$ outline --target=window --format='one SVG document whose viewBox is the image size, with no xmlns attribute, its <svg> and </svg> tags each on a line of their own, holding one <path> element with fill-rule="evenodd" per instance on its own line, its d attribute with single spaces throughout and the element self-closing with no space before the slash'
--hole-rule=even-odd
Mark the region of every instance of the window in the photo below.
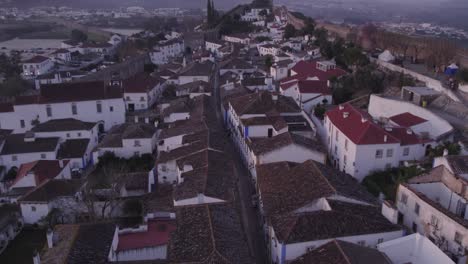
<svg viewBox="0 0 468 264">
<path fill-rule="evenodd" d="M 347 157 L 348 156 L 344 155 L 343 160 L 345 167 L 347 163 Z"/>
<path fill-rule="evenodd" d="M 454 240 L 456 243 L 461 245 L 462 243 L 463 237 L 461 233 L 457 232 L 455 232 Z"/>
<path fill-rule="evenodd" d="M 376 150 L 375 157 L 375 158 L 380 159 L 383 157 L 383 150 L 380 149 Z"/>
<path fill-rule="evenodd" d="M 383 238 L 379 238 L 377 242 L 377 244 L 380 244 L 384 242 L 384 239 Z"/>
<path fill-rule="evenodd" d="M 34 212 L 36 211 L 36 207 L 35 206 L 31 206 L 31 211 Z"/>
<path fill-rule="evenodd" d="M 70 133 L 66 133 L 66 137 L 69 138 L 70 137 Z"/>
<path fill-rule="evenodd" d="M 81 132 L 78 132 L 77 135 L 79 137 L 81 137 Z"/>
<path fill-rule="evenodd" d="M 389 157 L 393 157 L 393 149 L 387 149 L 386 155 L 389 159 Z"/>
<path fill-rule="evenodd" d="M 46 154 L 42 153 L 41 155 L 41 159 L 46 159 Z"/>
<path fill-rule="evenodd" d="M 409 147 L 405 147 L 403 151 L 403 156 L 409 156 L 410 148 Z"/>
<path fill-rule="evenodd" d="M 17 156 L 15 155 L 12 156 L 12 161 L 17 161 Z"/>
<path fill-rule="evenodd" d="M 400 197 L 400 202 L 404 204 L 407 204 L 408 197 L 407 194 L 402 193 Z"/>
<path fill-rule="evenodd" d="M 96 104 L 97 113 L 102 113 L 102 106 L 101 102 L 98 101 Z"/>
<path fill-rule="evenodd" d="M 139 140 L 135 140 L 134 142 L 134 146 L 138 147 L 141 146 L 140 141 Z"/>
<path fill-rule="evenodd" d="M 25 121 L 24 120 L 20 120 L 20 126 L 21 128 L 25 128 Z"/>
<path fill-rule="evenodd" d="M 390 169 L 392 166 L 392 164 L 390 163 L 386 163 L 385 168 L 386 169 Z"/>
<path fill-rule="evenodd" d="M 337 149 L 338 149 L 336 145 L 335 147 L 335 154 L 337 154 Z"/>
<path fill-rule="evenodd" d="M 361 246 L 365 246 L 366 244 L 365 240 L 360 240 L 362 241 L 358 241 L 357 244 Z"/>
<path fill-rule="evenodd" d="M 345 139 L 345 149 L 347 152 L 348 148 L 348 139 Z"/>
<path fill-rule="evenodd" d="M 140 101 L 145 101 L 145 99 L 142 95 L 142 97 L 140 97 Z"/>
<path fill-rule="evenodd" d="M 337 142 L 339 139 L 339 132 L 337 129 L 335 137 Z"/>
<path fill-rule="evenodd" d="M 46 111 L 47 117 L 52 117 L 52 109 L 50 105 L 47 105 L 46 107 Z"/>
<path fill-rule="evenodd" d="M 414 211 L 418 216 L 420 212 L 420 205 L 417 203 L 416 203 L 414 209 Z"/>
<path fill-rule="evenodd" d="M 113 106 L 110 106 L 109 109 L 110 112 L 113 112 L 114 110 Z"/>
<path fill-rule="evenodd" d="M 268 138 L 271 138 L 273 135 L 273 129 L 269 128 L 268 131 Z"/>
<path fill-rule="evenodd" d="M 466 204 L 461 200 L 459 200 L 457 201 L 456 214 L 464 218 L 466 210 Z"/>
<path fill-rule="evenodd" d="M 73 103 L 71 107 L 72 109 L 72 115 L 77 115 L 77 107 L 75 103 Z"/>
<path fill-rule="evenodd" d="M 416 223 L 414 222 L 413 221 L 412 228 L 412 230 L 415 234 L 418 230 L 418 227 Z"/>
</svg>

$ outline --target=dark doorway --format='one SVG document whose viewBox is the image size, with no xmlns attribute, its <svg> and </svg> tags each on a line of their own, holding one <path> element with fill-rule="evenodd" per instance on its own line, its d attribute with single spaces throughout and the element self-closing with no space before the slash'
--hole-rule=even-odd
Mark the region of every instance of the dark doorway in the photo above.
<svg viewBox="0 0 468 264">
<path fill-rule="evenodd" d="M 129 112 L 134 112 L 135 110 L 135 105 L 133 104 L 129 104 L 128 107 Z"/>
</svg>

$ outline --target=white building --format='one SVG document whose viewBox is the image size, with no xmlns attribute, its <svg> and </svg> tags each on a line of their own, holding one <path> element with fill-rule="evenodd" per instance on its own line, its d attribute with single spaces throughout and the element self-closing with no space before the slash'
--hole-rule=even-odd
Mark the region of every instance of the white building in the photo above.
<svg viewBox="0 0 468 264">
<path fill-rule="evenodd" d="M 452 264 L 456 264 L 451 259 L 427 238 L 416 233 L 411 235 L 385 242 L 377 245 L 378 250 L 386 255 L 388 259 L 390 259 L 392 263 L 397 264 L 409 263 L 416 264 L 437 264 L 441 263 Z"/>
<path fill-rule="evenodd" d="M 96 161 L 107 152 L 111 152 L 118 157 L 128 159 L 135 156 L 140 156 L 144 154 L 151 154 L 155 151 L 156 145 L 156 129 L 154 125 L 142 123 L 130 124 L 132 123 L 126 123 L 111 128 L 103 139 L 97 146 L 93 153 L 93 160 Z"/>
<path fill-rule="evenodd" d="M 281 51 L 281 49 L 278 45 L 272 44 L 266 44 L 264 45 L 258 45 L 258 47 L 257 48 L 260 55 L 263 56 L 269 55 L 274 56 L 278 55 Z"/>
<path fill-rule="evenodd" d="M 425 108 L 410 102 L 373 94 L 370 98 L 368 110 L 370 115 L 380 119 L 390 119 L 397 117 L 410 120 L 402 122 L 401 126 L 411 128 L 417 133 L 433 139 L 438 142 L 451 141 L 453 137 L 454 128 L 444 119 Z M 411 113 L 409 115 L 405 113 Z M 419 118 L 414 118 L 415 116 Z"/>
<path fill-rule="evenodd" d="M 292 60 L 288 59 L 287 60 L 283 60 L 275 62 L 270 69 L 270 73 L 273 78 L 273 80 L 277 81 L 285 78 L 289 76 L 289 71 L 295 64 Z"/>
<path fill-rule="evenodd" d="M 98 122 L 103 124 L 100 130 L 107 130 L 115 125 L 125 123 L 125 104 L 123 98 L 123 94 L 120 86 L 109 86 L 105 83 L 101 81 L 93 82 L 82 82 L 45 85 L 41 88 L 39 95 L 17 97 L 14 104 L 0 112 L 0 128 L 7 129 L 13 129 L 16 133 L 30 130 L 35 124 L 45 122 L 49 120 L 72 118 L 87 122 Z"/>
<path fill-rule="evenodd" d="M 170 241 L 171 233 L 176 230 L 175 219 L 175 213 L 168 213 L 163 217 L 159 217 L 152 215 L 145 216 L 145 223 L 135 228 L 126 228 L 122 229 L 116 227 L 113 238 L 108 257 L 109 262 L 141 261 L 160 260 L 166 260 L 168 257 L 168 246 Z"/>
<path fill-rule="evenodd" d="M 326 113 L 324 123 L 329 155 L 335 168 L 346 172 L 361 181 L 371 172 L 400 166 L 403 161 L 419 160 L 425 157 L 426 149 L 433 144 L 433 140 L 422 137 L 408 128 L 390 126 L 382 127 L 376 123 L 370 115 L 348 104 L 343 104 Z"/>
<path fill-rule="evenodd" d="M 71 56 L 71 52 L 69 50 L 65 49 L 59 49 L 52 53 L 56 61 L 64 63 L 64 62 L 68 62 L 72 60 Z"/>
<path fill-rule="evenodd" d="M 12 134 L 6 137 L 2 146 L 1 145 L 0 162 L 7 170 L 14 167 L 19 168 L 21 164 L 32 162 L 38 160 L 53 160 L 57 159 L 57 152 L 59 148 L 60 138 L 56 137 L 44 138 L 36 138 L 33 133 L 29 133 L 25 134 Z"/>
<path fill-rule="evenodd" d="M 280 86 L 280 91 L 282 95 L 290 97 L 294 99 L 299 106 L 307 113 L 312 113 L 314 107 L 318 104 L 331 104 L 333 99 L 332 98 L 332 90 L 329 86 L 329 81 L 312 80 L 306 81 L 297 81 L 293 80 L 288 82 L 282 82 Z"/>
<path fill-rule="evenodd" d="M 66 71 L 52 72 L 45 74 L 40 75 L 35 78 L 35 86 L 38 91 L 42 85 L 51 84 L 56 84 L 66 82 L 70 82 L 70 81 L 78 79 L 87 75 L 87 72 L 77 70 L 75 71 Z"/>
<path fill-rule="evenodd" d="M 260 210 L 264 219 L 264 227 L 267 238 L 267 249 L 270 259 L 273 263 L 284 264 L 296 259 L 302 255 L 335 239 L 373 248 L 378 244 L 401 237 L 404 232 L 400 226 L 393 224 L 382 216 L 375 198 L 364 189 L 351 176 L 310 160 L 300 164 L 285 162 L 272 163 L 259 166 L 258 171 L 258 189 Z"/>
<path fill-rule="evenodd" d="M 80 213 L 85 211 L 85 207 L 81 201 L 80 189 L 82 185 L 81 180 L 54 179 L 46 181 L 34 190 L 23 197 L 18 201 L 25 224 L 35 224 L 44 219 L 51 211 L 55 209 L 58 211 L 56 217 L 64 222 L 75 222 L 75 219 Z"/>
<path fill-rule="evenodd" d="M 171 58 L 178 57 L 183 55 L 185 51 L 185 44 L 183 39 L 175 38 L 158 44 L 154 47 L 152 52 L 150 52 L 150 57 L 153 64 L 159 65 L 164 64 L 169 62 Z"/>
<path fill-rule="evenodd" d="M 242 44 L 245 45 L 249 45 L 251 40 L 249 36 L 246 34 L 232 34 L 230 35 L 225 35 L 222 37 L 224 41 L 232 43 Z"/>
<path fill-rule="evenodd" d="M 199 81 L 210 82 L 211 77 L 213 73 L 214 64 L 213 63 L 209 61 L 205 61 L 204 63 L 195 62 L 188 65 L 179 71 L 177 75 L 178 79 L 178 83 L 176 84 L 182 85 L 193 82 Z"/>
<path fill-rule="evenodd" d="M 146 73 L 142 73 L 134 76 L 122 82 L 123 89 L 124 93 L 124 98 L 126 106 L 127 112 L 132 112 L 140 110 L 145 110 L 151 108 L 155 104 L 157 100 L 162 94 L 164 87 L 165 80 L 161 78 L 154 77 L 151 75 Z"/>
<path fill-rule="evenodd" d="M 398 187 L 396 202 L 396 208 L 388 206 L 384 208 L 387 212 L 387 218 L 411 228 L 413 232 L 418 233 L 427 237 L 446 254 L 453 259 L 458 259 L 458 263 L 466 263 L 466 251 L 464 250 L 468 244 L 468 216 L 467 207 L 468 195 L 466 191 L 467 181 L 454 175 L 445 166 L 441 165 L 436 167 L 429 173 L 410 179 L 408 183 L 402 184 Z"/>
<path fill-rule="evenodd" d="M 52 70 L 54 66 L 54 64 L 50 58 L 42 56 L 34 56 L 34 57 L 28 60 L 22 62 L 22 64 L 23 76 L 27 77 L 32 76 L 37 76 L 43 74 L 45 74 Z"/>
</svg>

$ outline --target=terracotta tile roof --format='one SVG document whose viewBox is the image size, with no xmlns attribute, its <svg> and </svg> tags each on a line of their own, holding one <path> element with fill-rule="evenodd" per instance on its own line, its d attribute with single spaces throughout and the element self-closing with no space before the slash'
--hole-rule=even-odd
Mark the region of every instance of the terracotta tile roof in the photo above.
<svg viewBox="0 0 468 264">
<path fill-rule="evenodd" d="M 237 58 L 233 58 L 233 59 L 227 61 L 219 68 L 223 69 L 227 69 L 244 70 L 252 69 L 256 68 L 253 65 L 242 59 Z"/>
<path fill-rule="evenodd" d="M 399 143 L 399 140 L 373 122 L 372 118 L 370 115 L 355 108 L 349 104 L 344 104 L 327 112 L 326 115 L 333 125 L 349 138 L 352 142 L 359 145 L 382 144 L 392 144 Z"/>
<path fill-rule="evenodd" d="M 57 150 L 59 143 L 59 137 L 43 138 L 36 138 L 31 142 L 25 142 L 25 134 L 12 134 L 7 136 L 6 136 L 4 141 L 4 145 L 0 154 L 1 155 L 22 154 L 26 153 L 49 152 L 54 152 Z"/>
<path fill-rule="evenodd" d="M 282 90 L 287 90 L 291 88 L 296 87 L 298 88 L 300 93 L 305 94 L 311 93 L 314 94 L 318 94 L 331 95 L 331 88 L 327 86 L 329 85 L 327 81 L 312 80 L 307 80 L 305 81 L 289 82 L 285 84 L 281 84 L 280 86 Z"/>
<path fill-rule="evenodd" d="M 326 198 L 334 195 L 338 195 L 371 204 L 376 204 L 375 198 L 370 194 L 350 176 L 344 173 L 314 161 L 310 160 L 301 164 L 286 162 L 280 162 L 261 165 L 257 166 L 258 187 L 262 198 L 266 215 L 289 213 L 307 205 L 320 198 Z"/>
<path fill-rule="evenodd" d="M 400 144 L 403 146 L 409 145 L 422 144 L 432 142 L 432 140 L 430 139 L 424 139 L 419 136 L 412 131 L 407 129 L 408 128 L 400 127 L 393 127 L 391 128 L 387 128 L 385 129 L 387 133 L 388 133 L 400 141 Z"/>
<path fill-rule="evenodd" d="M 197 62 L 193 63 L 182 69 L 180 71 L 177 76 L 211 76 L 213 72 L 213 65 L 214 64 L 209 61 L 205 61 L 207 62 L 201 63 Z"/>
<path fill-rule="evenodd" d="M 0 103 L 0 113 L 14 112 L 13 104 L 9 103 Z"/>
<path fill-rule="evenodd" d="M 404 127 L 409 127 L 417 125 L 422 123 L 427 122 L 427 120 L 418 116 L 412 114 L 408 112 L 404 112 L 406 113 L 399 114 L 391 117 L 389 119 L 394 122 L 398 125 Z"/>
<path fill-rule="evenodd" d="M 310 61 L 312 62 L 304 61 L 299 61 L 291 70 L 297 73 L 298 77 L 295 78 L 300 78 L 299 76 L 306 78 L 307 77 L 316 77 L 320 80 L 322 81 L 326 81 L 333 77 L 339 77 L 347 74 L 343 69 L 337 68 L 325 71 L 318 69 L 317 66 L 318 61 Z"/>
<path fill-rule="evenodd" d="M 315 249 L 310 251 L 289 263 L 292 264 L 391 264 L 392 262 L 387 258 L 385 254 L 376 249 L 358 245 L 340 240 L 333 240 Z"/>
<path fill-rule="evenodd" d="M 118 240 L 117 251 L 124 251 L 136 249 L 141 249 L 160 246 L 168 244 L 170 239 L 171 234 L 176 228 L 174 221 L 168 220 L 159 220 L 155 219 L 153 220 L 149 220 L 147 224 L 147 231 L 143 232 L 139 232 L 120 234 L 118 236 L 119 242 Z"/>
<path fill-rule="evenodd" d="M 103 148 L 122 147 L 123 140 L 128 139 L 147 139 L 151 138 L 155 135 L 156 131 L 156 127 L 150 124 L 142 123 L 126 123 L 114 126 L 109 130 L 107 134 L 103 139 L 98 145 L 97 148 Z"/>
<path fill-rule="evenodd" d="M 330 210 L 319 210 L 310 212 L 298 213 L 294 213 L 272 216 L 271 222 L 278 240 L 286 244 L 297 243 L 342 237 L 379 233 L 390 232 L 402 230 L 400 226 L 392 224 L 381 214 L 380 209 L 376 206 L 361 205 L 352 203 L 343 202 L 335 200 L 327 199 L 327 201 L 330 206 Z"/>
<path fill-rule="evenodd" d="M 249 94 L 229 99 L 229 102 L 239 117 L 245 114 L 264 114 L 270 111 L 274 110 L 279 113 L 297 113 L 301 112 L 300 108 L 297 105 L 292 98 L 280 95 L 277 95 L 277 100 L 273 100 L 272 94 L 266 91 L 261 91 L 261 92 Z"/>
<path fill-rule="evenodd" d="M 36 55 L 38 56 L 35 56 L 25 61 L 22 62 L 25 64 L 34 64 L 41 63 L 47 60 L 49 60 L 49 58 L 44 56 Z"/>
<path fill-rule="evenodd" d="M 174 200 L 178 201 L 185 199 L 194 198 L 201 194 L 203 194 L 208 197 L 224 200 L 229 200 L 234 186 L 233 165 L 227 156 L 221 152 L 209 150 L 205 150 L 177 160 L 179 168 L 183 169 L 185 165 L 191 165 L 193 170 L 180 174 L 184 181 L 174 187 Z"/>
<path fill-rule="evenodd" d="M 127 79 L 122 82 L 124 93 L 146 93 L 150 91 L 159 84 L 161 80 L 158 78 L 154 77 L 147 73 L 143 72 L 135 75 Z"/>
<path fill-rule="evenodd" d="M 67 118 L 65 119 L 58 119 L 47 121 L 43 123 L 41 123 L 35 126 L 31 129 L 34 132 L 49 132 L 66 131 L 89 130 L 93 129 L 97 124 L 98 123 L 90 122 L 86 122 L 72 118 Z"/>
<path fill-rule="evenodd" d="M 457 174 L 468 174 L 468 155 L 460 155 L 456 156 L 454 155 L 450 155 L 445 157 L 450 166 L 456 175 Z"/>
<path fill-rule="evenodd" d="M 69 139 L 62 143 L 57 153 L 57 158 L 60 159 L 64 159 L 83 158 L 85 155 L 89 145 L 90 139 Z"/>
<path fill-rule="evenodd" d="M 439 203 L 426 196 L 425 194 L 412 187 L 413 184 L 419 184 L 417 183 L 404 183 L 402 185 L 412 192 L 418 197 L 436 210 L 439 211 L 447 216 L 459 224 L 466 228 L 468 228 L 468 220 L 454 213 L 447 209 Z"/>
<path fill-rule="evenodd" d="M 176 90 L 179 91 L 186 91 L 189 93 L 211 93 L 213 89 L 212 84 L 209 83 L 204 81 L 194 81 L 196 82 L 192 82 L 185 84 L 177 86 Z"/>
<path fill-rule="evenodd" d="M 253 263 L 244 236 L 239 216 L 233 206 L 229 204 L 221 205 L 206 205 L 178 208 L 176 212 L 176 221 L 177 229 L 172 235 L 170 244 L 168 248 L 168 259 L 170 263 L 224 264 L 235 264 L 239 263 L 248 264 Z"/>
<path fill-rule="evenodd" d="M 323 145 L 319 141 L 289 132 L 285 132 L 270 138 L 249 138 L 248 144 L 250 149 L 254 152 L 255 155 L 261 155 L 278 149 L 284 147 L 291 145 L 296 145 L 304 147 L 312 150 L 324 152 L 325 150 Z"/>
<path fill-rule="evenodd" d="M 90 263 L 97 264 L 108 264 L 108 257 L 115 230 L 115 225 L 111 223 L 99 223 L 97 224 L 84 224 L 80 225 L 72 246 L 68 254 L 66 261 L 67 264 L 86 264 Z"/>
<path fill-rule="evenodd" d="M 33 203 L 46 203 L 51 201 L 59 197 L 74 197 L 81 187 L 83 183 L 79 180 L 57 179 L 52 179 L 44 182 L 31 192 L 26 195 L 20 199 L 20 202 Z"/>
<path fill-rule="evenodd" d="M 26 176 L 30 173 L 34 174 L 35 185 L 37 186 L 49 179 L 52 179 L 56 177 L 63 171 L 65 166 L 69 163 L 69 160 L 63 160 L 63 167 L 60 166 L 60 162 L 57 160 L 40 160 L 36 161 L 22 164 L 18 170 L 18 172 L 13 184 L 17 183 L 20 180 Z"/>
<path fill-rule="evenodd" d="M 103 81 L 94 81 L 92 82 L 70 82 L 66 83 L 42 85 L 40 95 L 26 96 L 22 96 L 16 97 L 15 105 L 30 104 L 40 104 L 55 103 L 81 101 L 88 101 L 123 98 L 122 92 L 120 87 L 107 86 Z"/>
</svg>

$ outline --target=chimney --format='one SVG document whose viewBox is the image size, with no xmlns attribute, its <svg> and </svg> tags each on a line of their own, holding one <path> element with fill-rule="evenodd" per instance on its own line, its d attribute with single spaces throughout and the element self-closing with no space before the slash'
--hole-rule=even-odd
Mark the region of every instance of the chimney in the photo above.
<svg viewBox="0 0 468 264">
<path fill-rule="evenodd" d="M 349 112 L 343 112 L 343 118 L 348 118 L 349 114 Z"/>
<path fill-rule="evenodd" d="M 53 248 L 54 245 L 53 241 L 53 237 L 54 233 L 52 229 L 50 227 L 47 231 L 46 238 L 47 236 L 47 244 L 49 249 Z"/>
<path fill-rule="evenodd" d="M 41 263 L 40 258 L 40 256 L 37 250 L 36 249 L 33 253 L 33 264 L 39 264 Z"/>
<path fill-rule="evenodd" d="M 343 105 L 339 105 L 339 110 L 343 110 L 344 108 L 344 106 Z"/>
<path fill-rule="evenodd" d="M 134 122 L 137 123 L 139 122 L 139 120 L 138 116 L 134 116 Z"/>
<path fill-rule="evenodd" d="M 411 135 L 413 133 L 411 129 L 407 129 L 407 131 L 406 131 L 408 135 Z"/>
<path fill-rule="evenodd" d="M 275 103 L 278 99 L 278 95 L 276 94 L 272 94 L 272 99 Z"/>
<path fill-rule="evenodd" d="M 448 149 L 444 149 L 443 154 L 444 157 L 449 155 L 449 153 Z"/>
<path fill-rule="evenodd" d="M 149 117 L 145 117 L 145 123 L 148 124 L 149 124 Z"/>
<path fill-rule="evenodd" d="M 64 168 L 64 161 L 61 159 L 58 160 L 59 166 L 60 168 Z"/>
<path fill-rule="evenodd" d="M 388 136 L 386 135 L 384 135 L 384 142 L 387 142 Z"/>
<path fill-rule="evenodd" d="M 327 87 L 331 87 L 331 83 L 330 80 L 327 80 Z"/>
<path fill-rule="evenodd" d="M 25 134 L 24 138 L 24 142 L 33 142 L 35 141 L 35 137 L 34 132 L 30 131 L 27 131 Z"/>
<path fill-rule="evenodd" d="M 392 128 L 390 127 L 386 127 L 385 129 L 386 131 L 391 132 L 392 130 Z"/>
<path fill-rule="evenodd" d="M 362 116 L 361 118 L 361 122 L 364 123 L 368 121 L 367 118 L 366 118 Z"/>
</svg>

